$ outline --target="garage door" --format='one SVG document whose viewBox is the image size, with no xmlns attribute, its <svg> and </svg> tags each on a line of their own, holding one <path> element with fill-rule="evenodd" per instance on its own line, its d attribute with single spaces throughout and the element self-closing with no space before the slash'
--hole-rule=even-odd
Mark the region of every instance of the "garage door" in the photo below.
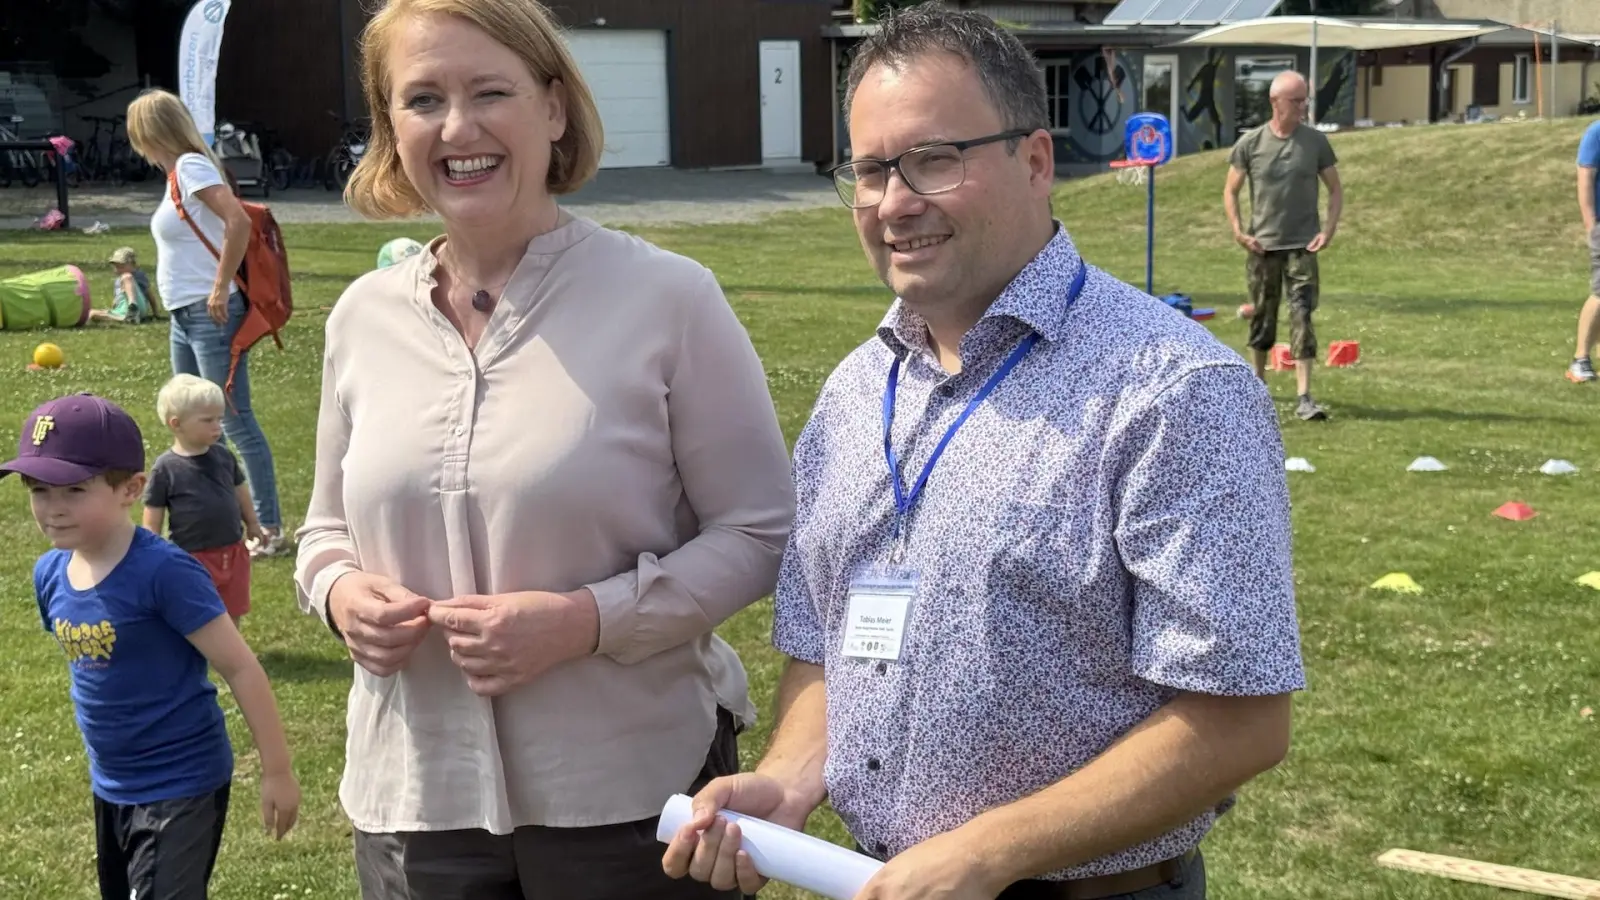
<svg viewBox="0 0 1600 900">
<path fill-rule="evenodd" d="M 670 122 L 668 110 L 666 34 L 661 31 L 621 31 L 586 29 L 566 33 L 569 46 L 593 94 L 605 128 L 605 152 L 600 165 L 604 168 L 650 167 L 670 165 Z"/>
</svg>

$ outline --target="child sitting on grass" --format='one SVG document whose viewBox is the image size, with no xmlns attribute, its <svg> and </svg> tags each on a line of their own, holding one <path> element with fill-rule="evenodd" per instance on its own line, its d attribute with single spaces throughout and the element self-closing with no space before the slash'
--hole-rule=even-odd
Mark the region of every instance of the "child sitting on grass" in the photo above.
<svg viewBox="0 0 1600 900">
<path fill-rule="evenodd" d="M 0 465 L 0 476 L 17 472 L 29 490 L 33 517 L 53 546 L 34 566 L 34 583 L 40 618 L 67 655 L 75 713 L 87 750 L 95 823 L 101 897 L 204 898 L 225 827 L 234 762 L 225 720 L 207 671 L 208 662 L 226 680 L 255 740 L 260 759 L 262 817 L 267 830 L 281 839 L 296 821 L 301 798 L 271 687 L 261 666 L 232 623 L 207 573 L 190 555 L 131 522 L 130 511 L 145 482 L 143 440 L 136 422 L 115 404 L 86 393 L 47 401 L 24 420 L 17 458 Z"/>
<path fill-rule="evenodd" d="M 135 252 L 131 247 L 122 247 L 113 252 L 109 260 L 116 274 L 113 304 L 110 310 L 90 309 L 90 320 L 109 321 L 130 324 L 137 324 L 155 319 L 154 309 L 150 299 L 150 287 L 148 277 L 138 264 Z"/>
<path fill-rule="evenodd" d="M 220 387 L 207 379 L 180 373 L 167 382 L 158 393 L 157 412 L 174 437 L 172 448 L 161 454 L 153 465 L 144 495 L 143 526 L 159 536 L 165 523 L 170 529 L 169 539 L 198 560 L 210 574 L 235 627 L 250 608 L 251 557 L 244 538 L 261 541 L 264 537 L 253 507 L 245 475 L 236 457 L 221 441 L 225 398 Z"/>
</svg>

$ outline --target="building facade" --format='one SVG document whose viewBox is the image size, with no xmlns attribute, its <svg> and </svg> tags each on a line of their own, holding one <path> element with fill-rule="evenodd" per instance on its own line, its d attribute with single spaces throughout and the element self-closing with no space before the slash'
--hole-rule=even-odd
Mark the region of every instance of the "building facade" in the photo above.
<svg viewBox="0 0 1600 900">
<path fill-rule="evenodd" d="M 687 168 L 810 165 L 830 157 L 829 55 L 822 31 L 832 20 L 836 0 L 552 0 L 547 4 L 566 29 L 567 42 L 597 101 L 606 130 L 605 168 L 669 166 Z M 298 156 L 328 153 L 339 138 L 342 118 L 362 117 L 357 40 L 367 17 L 362 0 L 255 0 L 233 3 L 227 22 L 218 75 L 218 117 L 270 124 L 285 146 Z"/>
<path fill-rule="evenodd" d="M 1098 172 L 1124 155 L 1125 124 L 1134 112 L 1160 112 L 1171 121 L 1176 154 L 1230 147 L 1240 133 L 1270 119 L 1269 87 L 1274 76 L 1287 69 L 1309 74 L 1312 61 L 1309 48 L 1286 46 L 1204 46 L 1180 44 L 1203 28 L 1160 24 L 1105 25 L 1103 12 L 1072 3 L 1032 4 L 994 0 L 945 0 L 981 10 L 1005 22 L 1036 56 L 1045 78 L 1058 173 L 1067 176 Z M 1587 100 L 1600 103 L 1600 36 L 1542 33 L 1536 25 L 1499 20 L 1513 27 L 1472 40 L 1371 52 L 1324 46 L 1316 56 L 1315 122 L 1344 128 L 1498 117 L 1575 115 Z M 851 52 L 872 26 L 846 25 L 829 30 L 835 45 L 836 90 L 842 101 Z M 849 158 L 848 126 L 841 110 L 834 124 L 836 161 Z M 1399 20 L 1421 28 L 1440 18 L 1432 5 L 1469 4 L 1474 0 L 1414 0 L 1427 5 L 1430 18 Z M 1524 9 L 1554 13 L 1571 11 L 1555 0 L 1516 0 Z M 1581 0 L 1599 10 L 1600 0 Z"/>
<path fill-rule="evenodd" d="M 1158 111 L 1171 121 L 1176 155 L 1230 147 L 1238 134 L 1271 118 L 1266 92 L 1274 75 L 1286 69 L 1307 71 L 1310 53 L 1302 48 L 1173 46 L 1199 29 L 1157 28 L 1130 29 L 1090 24 L 1035 25 L 1015 32 L 1036 57 L 1044 75 L 1058 174 L 1069 176 L 1104 171 L 1111 161 L 1124 157 L 1125 126 L 1131 114 Z M 1319 55 L 1318 121 L 1354 122 L 1354 53 L 1329 50 Z M 831 30 L 835 42 L 836 88 L 842 101 L 851 52 L 867 30 L 856 25 Z M 841 105 L 835 124 L 835 160 L 849 159 L 848 127 Z"/>
<path fill-rule="evenodd" d="M 1591 39 L 1542 32 L 1529 28 L 1488 35 L 1471 45 L 1405 48 L 1360 54 L 1357 75 L 1357 121 L 1375 124 L 1571 116 L 1600 103 L 1600 48 Z"/>
</svg>

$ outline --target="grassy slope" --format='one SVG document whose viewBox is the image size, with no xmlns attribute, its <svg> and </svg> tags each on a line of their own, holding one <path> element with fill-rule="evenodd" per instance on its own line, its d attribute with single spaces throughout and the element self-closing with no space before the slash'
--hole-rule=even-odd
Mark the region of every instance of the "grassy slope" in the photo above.
<svg viewBox="0 0 1600 900">
<path fill-rule="evenodd" d="M 1596 597 L 1571 581 L 1600 564 L 1594 550 L 1595 393 L 1559 380 L 1586 277 L 1573 199 L 1572 161 L 1581 122 L 1398 130 L 1334 136 L 1348 195 L 1343 229 L 1325 261 L 1321 339 L 1360 339 L 1363 365 L 1319 374 L 1318 395 L 1336 415 L 1327 425 L 1284 424 L 1289 453 L 1312 458 L 1319 472 L 1293 478 L 1297 573 L 1311 690 L 1299 699 L 1295 750 L 1288 764 L 1254 784 L 1209 842 L 1214 897 L 1487 897 L 1486 889 L 1373 869 L 1372 855 L 1396 845 L 1582 874 L 1600 831 L 1588 808 L 1600 781 L 1592 764 L 1595 732 L 1578 710 L 1600 701 Z M 18 487 L 0 486 L 0 896 L 89 897 L 93 855 L 82 747 L 73 725 L 59 651 L 38 629 L 28 573 L 41 545 Z M 220 897 L 355 896 L 347 829 L 336 799 L 348 665 L 322 631 L 295 611 L 288 560 L 261 565 L 246 633 L 274 678 L 307 796 L 301 827 L 288 843 L 268 844 L 253 824 L 253 756 L 244 726 L 230 706 L 242 780 L 215 884 Z M 785 430 L 793 439 L 825 374 L 878 321 L 887 297 L 864 264 L 843 210 L 788 215 L 763 225 L 640 230 L 714 268 L 762 353 Z M 345 283 L 368 267 L 381 241 L 418 228 L 321 226 L 289 229 L 301 309 L 285 352 L 256 354 L 255 406 L 276 449 L 285 510 L 295 518 L 310 487 L 321 321 Z M 0 423 L 14 423 L 47 395 L 93 389 L 127 405 L 156 440 L 153 399 L 168 370 L 163 328 L 0 335 Z M 1181 158 L 1160 172 L 1157 292 L 1181 290 L 1222 311 L 1213 330 L 1237 348 L 1245 330 L 1229 313 L 1242 298 L 1242 257 L 1229 241 L 1220 211 L 1222 155 Z M 1143 192 L 1102 177 L 1062 185 L 1055 206 L 1090 260 L 1136 282 L 1143 280 Z M 0 277 L 70 261 L 93 273 L 98 294 L 110 291 L 103 255 L 123 242 L 154 258 L 147 234 L 6 235 L 0 242 Z M 781 660 L 765 645 L 771 610 L 764 602 L 722 628 L 743 654 L 762 707 L 768 704 Z M 29 349 L 46 336 L 66 346 L 72 365 L 50 376 L 22 372 Z M 1372 593 L 1364 586 L 1390 570 L 1409 571 L 1428 591 L 1416 597 Z M 1530 523 L 1502 523 L 1487 512 L 1508 498 L 1526 500 L 1542 513 Z M 1546 479 L 1534 471 L 1548 456 L 1570 459 L 1586 472 L 1574 479 Z M 1440 456 L 1452 471 L 1424 477 L 1402 471 L 1417 454 Z M 768 721 L 742 745 L 747 762 L 759 756 Z M 1275 376 L 1274 389 L 1286 412 L 1293 379 Z M 832 817 L 818 816 L 814 829 L 842 840 Z"/>
</svg>

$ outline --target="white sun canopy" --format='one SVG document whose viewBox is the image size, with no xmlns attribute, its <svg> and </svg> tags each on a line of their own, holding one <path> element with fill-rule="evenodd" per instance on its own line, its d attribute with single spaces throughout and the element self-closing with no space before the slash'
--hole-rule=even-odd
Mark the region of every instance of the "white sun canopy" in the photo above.
<svg viewBox="0 0 1600 900">
<path fill-rule="evenodd" d="M 1316 73 L 1319 47 L 1361 50 L 1378 50 L 1466 40 L 1505 30 L 1510 26 L 1491 23 L 1445 22 L 1390 22 L 1374 20 L 1351 20 L 1321 16 L 1275 16 L 1220 24 L 1176 43 L 1180 45 L 1254 45 L 1310 47 L 1310 71 Z M 1310 119 L 1315 123 L 1316 77 L 1309 80 Z"/>
<path fill-rule="evenodd" d="M 1406 47 L 1468 39 L 1505 30 L 1510 26 L 1498 24 L 1434 22 L 1422 23 L 1349 20 L 1322 16 L 1276 16 L 1221 24 L 1185 39 L 1179 44 L 1297 46 L 1302 47 L 1335 47 L 1344 49 L 1371 50 Z"/>
</svg>

